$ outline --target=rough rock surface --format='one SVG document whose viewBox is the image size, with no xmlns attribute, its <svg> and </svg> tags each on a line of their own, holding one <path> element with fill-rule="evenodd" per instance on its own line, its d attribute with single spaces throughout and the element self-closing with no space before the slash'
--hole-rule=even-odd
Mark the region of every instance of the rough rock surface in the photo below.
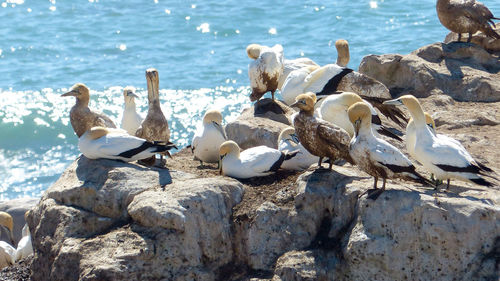
<svg viewBox="0 0 500 281">
<path fill-rule="evenodd" d="M 496 52 L 500 52 L 500 39 L 496 39 L 485 36 L 482 32 L 478 32 L 474 34 L 473 35 L 471 42 L 478 45 L 482 47 L 486 50 L 492 53 Z M 456 42 L 458 39 L 458 34 L 456 33 L 450 32 L 445 38 L 444 43 Z M 497 33 L 499 33 L 500 35 L 500 25 L 497 25 L 495 29 Z M 466 39 L 468 39 L 468 35 L 463 34 L 461 41 L 462 40 L 463 41 Z"/>
<path fill-rule="evenodd" d="M 445 94 L 459 101 L 476 101 L 485 102 L 500 101 L 500 63 L 499 56 L 488 52 L 480 46 L 470 43 L 435 43 L 423 47 L 407 55 L 392 54 L 382 55 L 371 55 L 364 57 L 359 67 L 359 71 L 372 77 L 385 84 L 393 96 L 407 94 L 412 94 L 420 98 L 438 94 Z"/>
<path fill-rule="evenodd" d="M 13 217 L 14 225 L 14 230 L 13 228 L 14 235 L 14 239 L 17 244 L 22 237 L 22 229 L 26 223 L 24 217 L 25 213 L 32 208 L 39 202 L 39 198 L 18 198 L 20 199 L 15 199 L 7 201 L 0 202 L 0 210 L 8 213 Z M 2 231 L 0 238 L 0 240 L 5 241 L 10 241 L 8 234 Z"/>
<path fill-rule="evenodd" d="M 269 147 L 276 148 L 279 135 L 282 129 L 290 126 L 291 122 L 290 117 L 295 111 L 279 100 L 274 102 L 270 99 L 261 99 L 255 103 L 252 107 L 245 109 L 239 117 L 234 121 L 227 124 L 225 130 L 228 138 L 235 141 L 239 145 L 241 149 L 245 149 L 260 145 L 265 145 Z"/>
<path fill-rule="evenodd" d="M 449 191 L 434 192 L 433 188 L 402 181 L 388 181 L 386 190 L 376 201 L 368 200 L 363 192 L 372 187 L 373 179 L 349 164 L 334 167 L 334 171 L 312 168 L 304 173 L 280 172 L 267 177 L 238 181 L 218 175 L 216 165 L 200 165 L 186 149 L 167 161 L 168 169 L 146 168 L 138 165 L 106 160 L 77 159 L 46 193 L 28 218 L 34 241 L 35 256 L 31 265 L 32 280 L 328 280 L 498 280 L 500 273 L 498 258 L 500 251 L 500 186 L 498 181 L 489 189 L 453 180 Z M 421 100 L 424 108 L 436 117 L 437 131 L 458 139 L 481 162 L 500 172 L 500 124 L 500 103 L 457 102 L 440 94 Z M 421 166 L 418 170 L 428 176 Z"/>
</svg>

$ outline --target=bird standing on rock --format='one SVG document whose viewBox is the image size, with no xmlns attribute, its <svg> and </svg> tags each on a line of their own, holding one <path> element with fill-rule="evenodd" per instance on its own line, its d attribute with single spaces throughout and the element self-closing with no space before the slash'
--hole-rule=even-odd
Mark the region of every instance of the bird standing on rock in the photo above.
<svg viewBox="0 0 500 281">
<path fill-rule="evenodd" d="M 271 48 L 254 44 L 252 44 L 247 47 L 247 55 L 254 60 L 250 64 L 248 70 L 252 92 L 249 99 L 253 102 L 258 100 L 266 93 L 270 91 L 272 95 L 272 99 L 274 100 L 274 94 L 278 87 L 278 81 L 283 72 L 283 49 L 281 45 L 276 45 Z"/>
<path fill-rule="evenodd" d="M 312 154 L 319 157 L 318 166 L 321 167 L 323 158 L 326 157 L 330 159 L 329 169 L 332 168 L 333 161 L 339 158 L 343 159 L 351 163 L 354 163 L 349 153 L 349 148 L 350 136 L 345 130 L 336 125 L 318 118 L 314 116 L 314 106 L 316 99 L 315 93 L 306 93 L 297 96 L 296 101 L 291 107 L 298 107 L 300 111 L 294 118 L 293 122 L 297 136 L 301 144 Z"/>
<path fill-rule="evenodd" d="M 85 84 L 81 83 L 75 83 L 70 90 L 70 91 L 61 95 L 63 97 L 70 96 L 74 96 L 76 99 L 76 104 L 71 108 L 70 115 L 70 121 L 75 133 L 79 137 L 85 133 L 89 129 L 96 126 L 100 126 L 112 128 L 116 128 L 116 126 L 111 119 L 104 114 L 92 111 L 88 106 L 90 98 L 89 92 L 89 88 Z"/>
<path fill-rule="evenodd" d="M 146 117 L 137 131 L 136 130 L 135 136 L 153 142 L 160 142 L 166 145 L 171 144 L 170 140 L 170 131 L 168 122 L 162 111 L 160 106 L 159 89 L 159 79 L 158 70 L 151 68 L 146 70 L 147 87 L 148 95 L 148 111 Z M 142 162 L 147 165 L 154 165 L 155 161 L 155 157 L 153 155 L 151 158 L 143 160 Z M 161 160 L 163 160 L 163 156 L 161 154 Z"/>
<path fill-rule="evenodd" d="M 395 147 L 384 140 L 376 137 L 373 133 L 371 126 L 371 111 L 368 105 L 363 102 L 358 102 L 348 108 L 348 116 L 353 125 L 355 131 L 355 135 L 351 141 L 349 147 L 350 154 L 357 166 L 370 175 L 374 177 L 374 189 L 368 191 L 368 198 L 375 200 L 385 189 L 386 178 L 398 178 L 415 181 L 424 184 L 431 183 L 418 173 L 417 174 L 415 167 L 407 157 Z M 381 189 L 377 189 L 377 184 L 378 178 L 383 178 L 383 183 Z"/>
<path fill-rule="evenodd" d="M 475 161 L 463 146 L 459 145 L 456 140 L 451 141 L 449 137 L 444 138 L 434 134 L 426 123 L 425 114 L 418 100 L 413 95 L 406 95 L 399 98 L 385 102 L 386 104 L 405 105 L 409 110 L 413 120 L 414 132 L 407 132 L 407 135 L 414 136 L 414 147 L 410 147 L 407 151 L 413 151 L 413 157 L 420 163 L 439 180 L 447 180 L 447 190 L 449 187 L 450 178 L 454 178 L 484 186 L 492 186 L 493 184 L 484 179 L 479 175 L 490 176 L 491 169 Z M 436 182 L 436 190 L 437 188 L 437 180 Z"/>
<path fill-rule="evenodd" d="M 442 25 L 453 32 L 458 33 L 458 42 L 460 42 L 462 33 L 468 33 L 468 38 L 467 42 L 471 42 L 472 35 L 478 31 L 482 32 L 489 37 L 497 39 L 500 39 L 500 36 L 492 27 L 496 26 L 492 19 L 500 20 L 500 18 L 495 18 L 490 10 L 481 2 L 473 0 L 437 0 L 436 8 L 438 17 Z"/>
<path fill-rule="evenodd" d="M 124 109 L 121 124 L 121 128 L 127 131 L 131 135 L 135 135 L 136 131 L 140 126 L 143 120 L 143 118 L 136 111 L 135 98 L 139 98 L 135 93 L 135 89 L 129 86 L 124 88 L 123 92 L 124 100 Z"/>
</svg>

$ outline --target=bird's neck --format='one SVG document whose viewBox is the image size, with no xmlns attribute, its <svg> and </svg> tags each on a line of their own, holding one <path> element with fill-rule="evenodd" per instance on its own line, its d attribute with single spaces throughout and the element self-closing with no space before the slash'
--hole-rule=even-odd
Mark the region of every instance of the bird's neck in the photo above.
<svg viewBox="0 0 500 281">
<path fill-rule="evenodd" d="M 415 125 L 419 127 L 426 126 L 425 120 L 425 116 L 424 112 L 422 108 L 419 103 L 415 103 L 408 107 L 411 116 Z"/>
<path fill-rule="evenodd" d="M 369 118 L 364 118 L 361 122 L 360 128 L 358 132 L 359 137 L 360 136 L 367 137 L 374 137 L 373 132 L 371 126 L 371 120 L 367 119 Z"/>
<path fill-rule="evenodd" d="M 82 96 L 76 99 L 76 106 L 83 107 L 88 107 L 89 101 L 89 96 Z"/>
<path fill-rule="evenodd" d="M 131 100 L 129 102 L 128 100 L 125 104 L 125 109 L 130 110 L 134 110 L 134 112 L 136 108 L 136 104 L 135 101 Z"/>
<path fill-rule="evenodd" d="M 304 116 L 310 117 L 314 115 L 314 109 L 310 110 L 309 110 L 302 109 L 299 114 L 306 115 Z"/>
</svg>

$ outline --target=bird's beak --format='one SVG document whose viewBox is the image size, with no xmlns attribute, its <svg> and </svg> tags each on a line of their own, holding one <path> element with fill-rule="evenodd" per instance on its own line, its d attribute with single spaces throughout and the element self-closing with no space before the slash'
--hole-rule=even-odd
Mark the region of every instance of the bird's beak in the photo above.
<svg viewBox="0 0 500 281">
<path fill-rule="evenodd" d="M 290 107 L 298 107 L 299 102 L 297 100 L 296 102 L 290 105 Z"/>
<path fill-rule="evenodd" d="M 222 161 L 225 155 L 220 155 L 219 161 L 218 164 L 219 171 L 219 175 L 222 175 L 223 170 L 222 169 Z"/>
<path fill-rule="evenodd" d="M 70 91 L 65 93 L 60 96 L 62 97 L 71 96 L 75 96 L 75 98 L 78 94 L 79 93 L 74 90 L 72 90 Z"/>
<path fill-rule="evenodd" d="M 398 106 L 399 105 L 403 105 L 403 104 L 400 99 L 394 99 L 392 100 L 388 100 L 383 102 L 383 104 L 390 105 L 394 105 Z"/>
<path fill-rule="evenodd" d="M 127 96 L 130 96 L 135 98 L 139 98 L 139 96 L 132 92 L 127 93 Z"/>
<path fill-rule="evenodd" d="M 354 123 L 355 135 L 358 135 L 361 124 L 361 119 L 357 119 Z"/>
</svg>

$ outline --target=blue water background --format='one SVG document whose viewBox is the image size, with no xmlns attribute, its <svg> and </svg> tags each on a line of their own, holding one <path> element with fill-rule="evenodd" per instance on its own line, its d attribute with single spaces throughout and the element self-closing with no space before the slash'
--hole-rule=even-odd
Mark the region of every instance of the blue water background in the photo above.
<svg viewBox="0 0 500 281">
<path fill-rule="evenodd" d="M 208 108 L 222 109 L 226 122 L 235 119 L 243 108 L 250 105 L 247 69 L 250 60 L 246 55 L 245 48 L 250 42 L 268 45 L 283 44 L 286 58 L 309 57 L 320 64 L 334 63 L 337 56 L 334 45 L 335 40 L 342 38 L 349 40 L 351 53 L 350 67 L 357 69 L 362 57 L 369 54 L 408 53 L 424 45 L 443 40 L 448 32 L 437 20 L 434 0 L 370 1 L 167 1 L 158 0 L 108 1 L 56 1 L 4 0 L 0 7 L 0 200 L 41 195 L 79 154 L 76 138 L 69 123 L 69 111 L 74 102 L 74 98 L 60 98 L 60 94 L 77 82 L 83 82 L 91 88 L 91 107 L 107 114 L 119 124 L 123 103 L 121 92 L 123 87 L 129 85 L 135 86 L 143 98 L 137 101 L 139 109 L 144 115 L 147 109 L 145 98 L 145 70 L 152 66 L 159 70 L 162 106 L 173 130 L 172 140 L 181 147 L 187 145 L 203 112 Z M 500 1 L 484 0 L 485 4 L 498 16 L 500 12 Z"/>
</svg>

